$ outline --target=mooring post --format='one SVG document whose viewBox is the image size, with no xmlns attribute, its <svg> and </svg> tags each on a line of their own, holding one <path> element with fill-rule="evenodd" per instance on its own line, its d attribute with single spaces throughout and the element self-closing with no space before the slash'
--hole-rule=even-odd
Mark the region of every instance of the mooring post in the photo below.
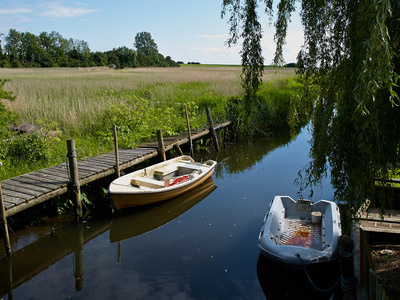
<svg viewBox="0 0 400 300">
<path fill-rule="evenodd" d="M 164 145 L 162 133 L 162 130 L 157 130 L 158 147 L 158 151 L 160 156 L 163 161 L 166 161 L 166 157 Z"/>
<path fill-rule="evenodd" d="M 116 169 L 117 177 L 120 177 L 119 157 L 118 150 L 117 132 L 116 124 L 113 124 L 114 141 L 115 155 L 116 165 Z"/>
<path fill-rule="evenodd" d="M 11 248 L 9 236 L 8 229 L 7 221 L 5 211 L 3 199 L 1 187 L 1 181 L 0 183 L 0 202 L 1 216 L 1 220 L 3 231 L 3 236 L 5 247 L 6 254 L 8 258 L 11 258 Z"/>
<path fill-rule="evenodd" d="M 218 152 L 219 150 L 219 146 L 217 136 L 215 131 L 214 124 L 212 118 L 212 116 L 209 108 L 206 109 L 207 118 L 208 120 L 210 133 L 213 140 L 215 144 L 215 148 Z"/>
<path fill-rule="evenodd" d="M 75 214 L 78 221 L 79 221 L 82 216 L 82 209 L 81 198 L 79 178 L 78 175 L 77 158 L 74 139 L 68 139 L 67 142 L 68 153 L 67 155 L 69 162 L 69 167 L 70 177 L 72 188 L 72 196 L 75 207 Z"/>
<path fill-rule="evenodd" d="M 188 136 L 190 149 L 190 155 L 193 159 L 194 158 L 193 147 L 191 133 L 190 124 L 188 114 L 187 106 L 185 104 L 185 111 L 187 123 L 188 132 Z"/>
</svg>

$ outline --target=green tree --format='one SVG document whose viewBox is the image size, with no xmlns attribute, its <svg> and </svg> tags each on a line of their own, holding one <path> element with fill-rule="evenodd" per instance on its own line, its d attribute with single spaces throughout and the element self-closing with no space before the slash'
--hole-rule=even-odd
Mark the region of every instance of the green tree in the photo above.
<svg viewBox="0 0 400 300">
<path fill-rule="evenodd" d="M 313 98 L 311 155 L 312 161 L 303 171 L 300 181 L 305 185 L 316 185 L 330 171 L 336 199 L 347 201 L 349 215 L 354 215 L 367 198 L 371 198 L 375 192 L 375 177 L 387 177 L 400 169 L 400 107 L 398 82 L 400 66 L 399 57 L 400 49 L 400 2 L 387 0 L 339 1 L 330 0 L 322 1 L 301 0 L 300 13 L 304 30 L 305 42 L 298 57 L 299 72 L 304 80 L 304 96 Z M 272 0 L 223 0 L 222 17 L 229 13 L 229 21 L 231 25 L 229 44 L 236 43 L 239 37 L 243 37 L 242 61 L 244 65 L 244 85 L 248 94 L 260 84 L 262 74 L 257 67 L 262 66 L 262 59 L 259 51 L 261 30 L 257 24 L 258 13 L 257 4 L 263 2 L 268 16 L 272 16 Z M 276 44 L 275 64 L 280 66 L 284 64 L 283 47 L 286 41 L 287 28 L 292 14 L 295 10 L 295 0 L 281 0 L 278 5 L 275 40 Z M 387 200 L 383 196 L 381 206 L 388 206 Z M 247 61 L 252 62 L 252 67 L 248 67 Z M 254 83 L 249 87 L 246 82 Z"/>
<path fill-rule="evenodd" d="M 5 50 L 7 54 L 10 58 L 10 61 L 19 60 L 21 60 L 23 52 L 22 41 L 22 37 L 21 33 L 14 29 L 10 29 L 8 34 L 5 38 L 6 45 L 5 46 Z"/>
<path fill-rule="evenodd" d="M 119 59 L 119 60 L 121 67 L 121 68 L 130 67 L 137 67 L 137 61 L 136 52 L 132 49 L 127 48 L 129 47 L 124 46 L 116 49 L 112 49 L 115 51 L 116 55 Z"/>
<path fill-rule="evenodd" d="M 149 32 L 141 32 L 136 35 L 135 39 L 134 46 L 137 50 L 138 60 L 141 67 L 155 66 L 159 66 L 160 64 L 159 58 L 158 47 L 154 40 Z"/>
<path fill-rule="evenodd" d="M 149 32 L 141 32 L 137 34 L 135 38 L 134 46 L 137 50 L 137 52 L 141 53 L 150 57 L 158 53 L 158 47 L 154 40 Z"/>
<path fill-rule="evenodd" d="M 96 66 L 106 66 L 108 64 L 107 55 L 107 54 L 102 52 L 96 51 L 98 52 L 93 53 L 93 58 L 91 59 L 95 62 Z"/>
<path fill-rule="evenodd" d="M 24 66 L 33 67 L 38 67 L 40 66 L 39 62 L 40 58 L 44 55 L 44 50 L 40 47 L 37 36 L 28 32 L 24 32 L 26 33 L 22 33 L 22 41 L 24 50 L 23 61 Z"/>
</svg>

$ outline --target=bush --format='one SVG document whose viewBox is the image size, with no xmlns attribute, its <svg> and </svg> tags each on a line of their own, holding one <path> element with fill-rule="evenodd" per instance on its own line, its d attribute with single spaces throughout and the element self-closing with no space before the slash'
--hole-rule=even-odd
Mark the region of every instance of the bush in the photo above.
<svg viewBox="0 0 400 300">
<path fill-rule="evenodd" d="M 11 63 L 8 61 L 10 60 L 4 59 L 0 61 L 0 67 L 5 68 L 11 68 Z"/>
<path fill-rule="evenodd" d="M 23 68 L 23 67 L 22 63 L 18 60 L 13 60 L 11 63 L 11 67 L 14 68 Z"/>
<path fill-rule="evenodd" d="M 38 133 L 35 133 L 27 135 L 22 135 L 12 139 L 8 144 L 7 156 L 15 158 L 22 159 L 26 161 L 33 161 L 42 160 L 47 158 L 47 144 L 45 138 Z"/>
</svg>

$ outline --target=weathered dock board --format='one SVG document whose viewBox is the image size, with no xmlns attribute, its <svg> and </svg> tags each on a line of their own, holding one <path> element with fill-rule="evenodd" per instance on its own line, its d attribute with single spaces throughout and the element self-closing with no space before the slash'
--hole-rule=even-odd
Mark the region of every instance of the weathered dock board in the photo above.
<svg viewBox="0 0 400 300">
<path fill-rule="evenodd" d="M 2 181 L 1 185 L 6 216 L 7 217 L 11 216 L 26 209 L 63 194 L 68 191 L 69 177 L 68 166 L 64 163 L 59 165 L 40 170 Z M 78 161 L 78 169 L 79 181 L 81 186 L 113 174 L 116 172 L 115 152 L 108 153 Z M 133 166 L 145 161 L 158 155 L 158 141 L 153 142 L 144 143 L 135 149 L 121 149 L 118 151 L 119 155 L 119 168 L 122 170 Z M 169 151 L 176 145 L 181 145 L 189 142 L 188 135 L 182 135 L 180 136 L 168 137 L 164 138 L 164 145 L 165 151 Z M 208 135 L 209 129 L 204 130 L 192 133 L 192 140 Z M 230 125 L 230 120 L 221 124 L 216 124 L 215 128 L 218 130 Z"/>
<path fill-rule="evenodd" d="M 367 213 L 363 214 L 360 221 L 360 227 L 365 231 L 387 233 L 393 233 L 400 234 L 400 211 L 398 210 L 389 209 L 385 211 L 385 215 L 382 220 L 379 209 L 373 208 L 375 209 L 370 209 Z"/>
</svg>

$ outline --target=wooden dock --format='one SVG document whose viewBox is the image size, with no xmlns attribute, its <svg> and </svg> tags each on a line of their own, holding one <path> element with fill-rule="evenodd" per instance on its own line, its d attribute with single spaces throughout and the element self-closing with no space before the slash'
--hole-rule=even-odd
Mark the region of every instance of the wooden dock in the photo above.
<svg viewBox="0 0 400 300">
<path fill-rule="evenodd" d="M 8 217 L 48 200 L 65 193 L 69 190 L 70 181 L 67 163 L 47 168 L 2 181 L 1 188 L 5 210 L 5 216 Z M 102 155 L 91 157 L 78 161 L 78 168 L 79 182 L 80 186 L 90 183 L 115 173 L 116 167 L 115 153 L 112 152 Z M 158 155 L 158 141 L 140 144 L 138 148 L 134 149 L 121 149 L 118 151 L 119 159 L 119 169 L 122 170 L 133 166 L 145 161 Z M 179 136 L 169 137 L 163 138 L 165 151 L 172 150 L 175 144 L 179 146 L 189 142 L 188 134 Z M 196 132 L 192 132 L 191 137 L 193 140 L 209 135 L 209 129 Z M 223 129 L 231 124 L 230 120 L 220 124 L 216 124 L 215 130 Z"/>
</svg>

